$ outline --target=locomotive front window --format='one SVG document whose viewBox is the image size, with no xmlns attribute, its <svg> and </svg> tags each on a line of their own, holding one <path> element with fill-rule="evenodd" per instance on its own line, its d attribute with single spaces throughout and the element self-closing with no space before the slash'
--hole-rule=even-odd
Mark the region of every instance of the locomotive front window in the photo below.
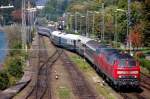
<svg viewBox="0 0 150 99">
<path fill-rule="evenodd" d="M 126 60 L 122 59 L 124 60 L 120 60 L 119 63 L 120 68 L 121 67 L 125 67 L 126 65 Z"/>
<path fill-rule="evenodd" d="M 136 62 L 133 60 L 128 60 L 128 66 L 131 67 L 136 66 Z"/>
<path fill-rule="evenodd" d="M 122 67 L 132 67 L 136 66 L 136 61 L 132 60 L 125 59 L 121 59 L 119 62 L 119 66 Z"/>
</svg>

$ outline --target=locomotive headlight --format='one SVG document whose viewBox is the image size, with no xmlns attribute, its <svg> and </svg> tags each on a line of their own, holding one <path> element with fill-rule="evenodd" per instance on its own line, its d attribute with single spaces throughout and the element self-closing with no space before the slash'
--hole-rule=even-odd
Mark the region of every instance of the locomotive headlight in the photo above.
<svg viewBox="0 0 150 99">
<path fill-rule="evenodd" d="M 138 74 L 140 72 L 136 71 L 130 71 L 130 74 Z"/>
<path fill-rule="evenodd" d="M 117 74 L 127 74 L 127 72 L 125 71 L 117 71 Z"/>
<path fill-rule="evenodd" d="M 117 74 L 138 74 L 140 72 L 136 71 L 117 71 Z"/>
<path fill-rule="evenodd" d="M 134 76 L 134 78 L 137 78 L 137 76 Z"/>
</svg>

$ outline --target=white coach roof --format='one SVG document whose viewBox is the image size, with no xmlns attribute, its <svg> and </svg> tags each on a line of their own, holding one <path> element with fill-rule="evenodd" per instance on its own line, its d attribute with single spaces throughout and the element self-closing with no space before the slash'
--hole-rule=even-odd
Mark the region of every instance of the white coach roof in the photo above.
<svg viewBox="0 0 150 99">
<path fill-rule="evenodd" d="M 88 41 L 95 40 L 84 36 L 80 36 L 80 40 L 82 44 L 86 44 Z"/>
<path fill-rule="evenodd" d="M 79 35 L 71 34 L 65 34 L 60 37 L 62 37 L 66 39 L 79 40 Z"/>
<path fill-rule="evenodd" d="M 93 40 L 95 40 L 84 36 L 72 34 L 69 34 L 63 33 L 59 31 L 54 31 L 53 30 L 52 35 L 64 38 L 66 39 L 79 40 L 81 41 L 81 43 L 85 44 L 90 41 Z"/>
<path fill-rule="evenodd" d="M 54 36 L 60 37 L 61 36 L 65 34 L 66 33 L 63 33 L 59 31 L 53 31 L 52 34 Z"/>
</svg>

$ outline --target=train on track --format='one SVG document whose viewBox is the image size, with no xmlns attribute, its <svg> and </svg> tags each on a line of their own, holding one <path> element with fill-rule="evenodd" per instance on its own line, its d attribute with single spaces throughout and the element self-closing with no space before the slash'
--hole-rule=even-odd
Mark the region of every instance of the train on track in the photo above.
<svg viewBox="0 0 150 99">
<path fill-rule="evenodd" d="M 107 45 L 105 45 L 93 39 L 78 35 L 64 33 L 60 31 L 51 31 L 53 32 L 48 32 L 47 36 L 50 37 L 51 41 L 56 45 L 75 52 L 86 58 L 86 59 L 92 63 L 96 71 L 102 74 L 103 78 L 116 88 L 125 87 L 135 88 L 139 88 L 140 78 L 140 66 L 139 64 L 133 57 L 126 53 L 124 53 L 118 50 Z M 39 34 L 42 35 L 42 33 Z M 43 35 L 45 35 L 44 33 Z"/>
</svg>

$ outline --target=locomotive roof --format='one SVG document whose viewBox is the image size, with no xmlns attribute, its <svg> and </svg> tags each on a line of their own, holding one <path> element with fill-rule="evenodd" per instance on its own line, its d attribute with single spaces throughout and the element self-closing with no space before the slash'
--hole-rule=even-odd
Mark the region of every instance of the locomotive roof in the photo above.
<svg viewBox="0 0 150 99">
<path fill-rule="evenodd" d="M 104 52 L 105 52 L 108 53 L 106 52 L 111 53 L 119 53 L 119 51 L 117 49 L 109 47 L 105 47 L 107 48 L 104 48 Z"/>
<path fill-rule="evenodd" d="M 123 59 L 132 59 L 134 58 L 130 55 L 126 53 L 116 53 L 118 54 L 114 54 L 114 57 L 120 60 Z"/>
<path fill-rule="evenodd" d="M 112 55 L 120 52 L 119 51 L 119 50 L 116 49 L 106 45 L 102 44 L 97 41 L 91 40 L 92 41 L 88 41 L 86 45 L 92 49 L 94 50 L 98 50 L 103 49 L 101 51 L 105 53 L 107 55 Z M 100 52 L 100 51 L 99 50 L 99 52 Z"/>
</svg>

